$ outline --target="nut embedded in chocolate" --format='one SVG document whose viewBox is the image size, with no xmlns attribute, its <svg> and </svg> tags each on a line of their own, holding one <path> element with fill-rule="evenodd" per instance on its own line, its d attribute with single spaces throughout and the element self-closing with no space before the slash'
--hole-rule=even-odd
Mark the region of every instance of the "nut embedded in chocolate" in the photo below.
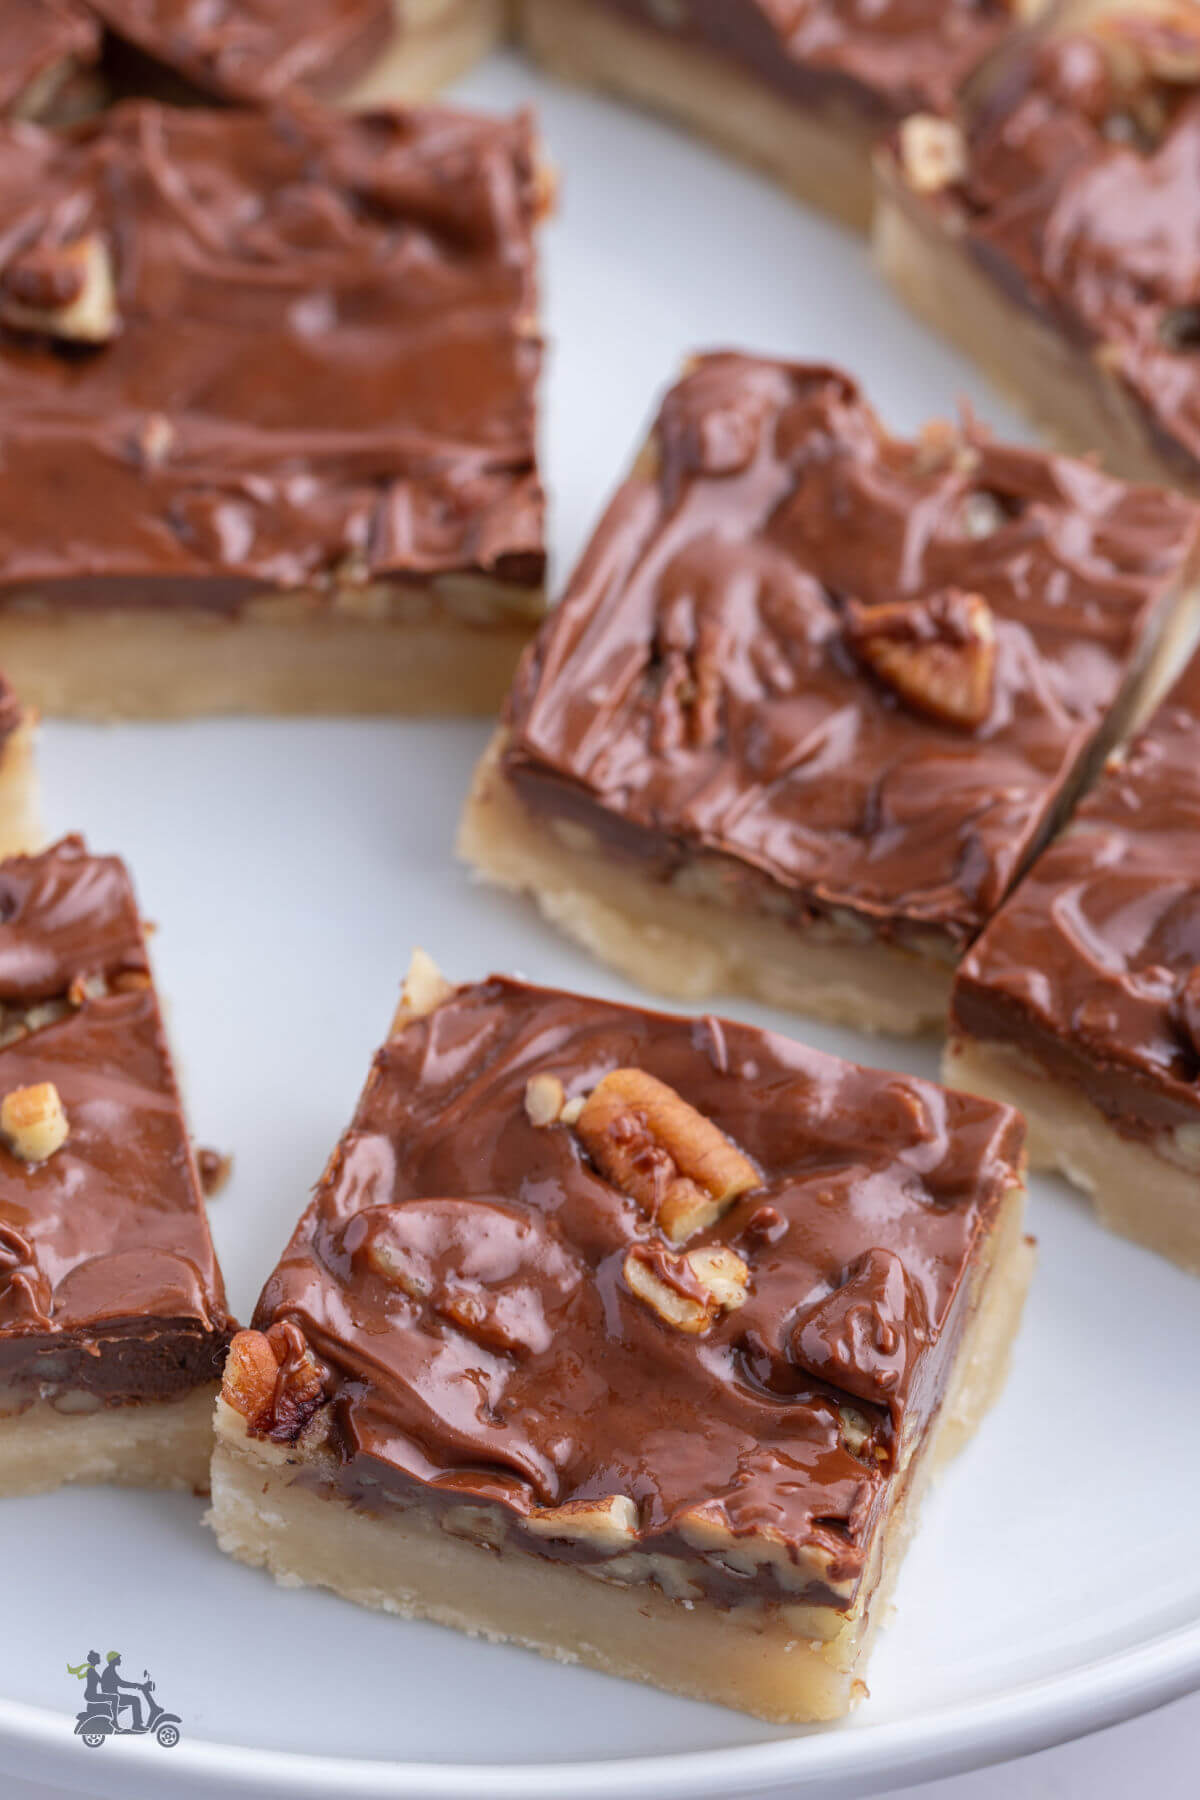
<svg viewBox="0 0 1200 1800">
<path fill-rule="evenodd" d="M 49 1159 L 66 1141 L 69 1130 L 68 1120 L 57 1089 L 53 1083 L 47 1082 L 11 1090 L 0 1103 L 0 1127 L 14 1155 L 29 1163 L 40 1163 Z"/>
<path fill-rule="evenodd" d="M 615 1552 L 634 1542 L 637 1536 L 638 1516 L 636 1505 L 627 1495 L 611 1495 L 598 1499 L 581 1499 L 569 1501 L 555 1507 L 539 1508 L 531 1512 L 524 1521 L 527 1530 L 537 1536 L 577 1541 L 607 1552 Z"/>
<path fill-rule="evenodd" d="M 250 1431 L 284 1440 L 295 1437 L 313 1415 L 323 1393 L 323 1375 L 297 1326 L 286 1320 L 272 1325 L 266 1333 L 250 1330 L 238 1332 L 232 1339 L 224 1371 L 222 1393 L 225 1402 L 245 1418 Z"/>
<path fill-rule="evenodd" d="M 759 1171 L 716 1126 L 664 1083 L 642 1070 L 622 1067 L 605 1076 L 588 1098 L 575 1125 L 581 1140 L 603 1174 L 634 1199 L 676 1244 L 712 1224 L 739 1195 L 760 1185 Z"/>
<path fill-rule="evenodd" d="M 995 630 L 992 612 L 980 595 L 949 589 L 925 598 L 865 606 L 851 600 L 847 605 L 845 631 L 847 642 L 858 657 L 907 704 L 940 723 L 972 731 L 984 722 L 991 709 L 995 662 Z"/>
<path fill-rule="evenodd" d="M 65 244 L 37 244 L 13 257 L 0 275 L 0 323 L 23 330 L 36 331 L 70 342 L 101 344 L 113 339 L 120 327 L 114 273 L 108 245 L 95 231 Z"/>
<path fill-rule="evenodd" d="M 658 1245 L 636 1244 L 626 1253 L 621 1271 L 630 1290 L 668 1324 L 690 1335 L 705 1332 L 721 1312 L 734 1310 L 745 1304 L 750 1273 L 743 1259 L 728 1247 L 716 1246 L 675 1254 Z"/>
</svg>

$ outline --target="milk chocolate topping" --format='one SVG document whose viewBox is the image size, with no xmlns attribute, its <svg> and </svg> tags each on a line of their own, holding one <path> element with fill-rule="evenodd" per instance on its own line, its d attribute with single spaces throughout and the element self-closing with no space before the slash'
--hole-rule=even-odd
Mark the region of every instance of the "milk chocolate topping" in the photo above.
<svg viewBox="0 0 1200 1800">
<path fill-rule="evenodd" d="M 692 884 L 698 858 L 731 904 L 763 904 L 802 917 L 850 908 L 884 932 L 967 943 L 994 910 L 1048 824 L 1107 721 L 1156 611 L 1194 552 L 1198 514 L 1182 497 L 1127 486 L 1080 462 L 996 444 L 976 430 L 927 435 L 915 445 L 888 438 L 850 379 L 834 370 L 722 354 L 705 357 L 666 398 L 646 458 L 617 494 L 559 605 L 526 655 L 510 698 L 504 770 L 531 810 L 573 817 L 663 880 Z M 863 660 L 864 618 L 897 600 L 913 602 L 908 648 L 933 660 L 886 673 L 886 655 Z M 970 707 L 948 705 L 946 676 L 969 683 Z"/>
<path fill-rule="evenodd" d="M 1130 8 L 1125 18 L 1102 20 L 1094 35 L 1075 31 L 1024 51 L 970 118 L 967 177 L 945 204 L 954 211 L 970 251 L 1010 293 L 1072 339 L 1099 354 L 1107 371 L 1119 378 L 1140 410 L 1159 450 L 1174 458 L 1183 477 L 1195 480 L 1200 470 L 1200 26 L 1200 8 L 1180 7 L 1176 40 L 1167 41 L 1153 20 Z"/>
<path fill-rule="evenodd" d="M 874 5 L 859 0 L 710 0 L 672 0 L 668 7 L 655 0 L 601 0 L 602 5 L 739 61 L 783 93 L 804 102 L 834 101 L 864 113 L 873 121 L 899 118 L 909 111 L 948 108 L 964 76 L 1012 29 L 1014 9 L 1006 0 L 880 0 Z"/>
<path fill-rule="evenodd" d="M 87 0 L 111 31 L 207 94 L 222 100 L 261 104 L 276 99 L 295 85 L 321 95 L 335 95 L 364 70 L 393 34 L 395 14 L 392 0 Z"/>
<path fill-rule="evenodd" d="M 3 55 L 0 59 L 0 117 L 26 117 L 41 110 L 41 103 L 52 96 L 56 76 L 72 64 L 93 62 L 99 53 L 100 31 L 91 15 L 70 0 L 3 0 L 0 13 Z"/>
<path fill-rule="evenodd" d="M 0 1381 L 6 1389 L 6 1406 L 81 1388 L 107 1402 L 166 1397 L 217 1378 L 230 1325 L 159 1013 L 149 978 L 136 906 L 125 870 L 117 859 L 90 856 L 78 838 L 68 838 L 41 854 L 0 864 L 0 1094 L 48 1082 L 56 1087 L 68 1122 L 67 1142 L 42 1164 L 25 1162 L 0 1138 Z"/>
<path fill-rule="evenodd" d="M 1067 830 L 1037 862 L 978 942 L 959 973 L 954 996 L 954 1025 L 969 1034 L 1014 1045 L 1082 1089 L 1119 1129 L 1139 1136 L 1200 1119 L 1200 680 L 1200 657 L 1192 662 L 1147 727 L 1112 765 Z"/>
<path fill-rule="evenodd" d="M 641 1544 L 679 1554 L 690 1508 L 743 1538 L 767 1536 L 821 1557 L 827 1586 L 851 1594 L 887 1492 L 898 1444 L 918 1441 L 941 1395 L 975 1286 L 970 1278 L 1021 1154 L 1017 1114 L 907 1077 L 871 1072 L 746 1026 L 710 1018 L 691 1021 L 496 979 L 458 990 L 430 1016 L 411 1023 L 378 1053 L 357 1112 L 255 1312 L 256 1327 L 297 1324 L 328 1372 L 342 1485 L 369 1506 L 419 1493 L 424 1504 L 486 1500 L 505 1508 L 515 1531 L 534 1508 L 620 1494 L 636 1504 Z M 748 1300 L 697 1337 L 675 1330 L 633 1293 L 622 1274 L 627 1252 L 666 1248 L 645 1208 L 600 1173 L 571 1125 L 534 1126 L 523 1103 L 528 1079 L 541 1071 L 559 1076 L 568 1097 L 585 1094 L 616 1067 L 649 1071 L 716 1126 L 759 1168 L 762 1182 L 686 1246 L 730 1245 L 749 1267 Z M 696 1577 L 723 1599 L 746 1593 L 752 1578 L 712 1568 Z M 848 1404 L 861 1427 L 856 1454 L 846 1442 Z"/>
<path fill-rule="evenodd" d="M 341 116 L 309 108 L 269 114 L 186 111 L 129 103 L 64 137 L 29 128 L 0 132 L 0 285 L 77 242 L 98 237 L 114 265 L 117 313 L 110 340 L 89 349 L 10 329 L 0 334 L 0 592 L 35 593 L 67 606 L 186 604 L 232 611 L 257 592 L 475 571 L 523 583 L 538 580 L 542 565 L 542 498 L 534 463 L 534 392 L 541 349 L 534 332 L 533 223 L 538 207 L 529 119 L 485 120 L 440 110 Z"/>
</svg>

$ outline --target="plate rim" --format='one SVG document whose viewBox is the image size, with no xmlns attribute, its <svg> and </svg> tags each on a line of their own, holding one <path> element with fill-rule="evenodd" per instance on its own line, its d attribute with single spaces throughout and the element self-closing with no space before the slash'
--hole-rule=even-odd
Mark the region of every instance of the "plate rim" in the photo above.
<svg viewBox="0 0 1200 1800">
<path fill-rule="evenodd" d="M 1200 1690 L 1200 1622 L 1198 1618 L 1095 1661 L 1084 1661 L 1049 1679 L 1036 1679 L 944 1709 L 873 1726 L 833 1725 L 821 1732 L 757 1744 L 648 1756 L 520 1764 L 397 1762 L 243 1746 L 218 1740 L 185 1739 L 170 1754 L 172 1793 L 181 1796 L 236 1795 L 255 1800 L 477 1800 L 484 1782 L 490 1800 L 716 1800 L 733 1792 L 762 1794 L 821 1783 L 824 1796 L 878 1791 L 863 1785 L 886 1773 L 890 1786 L 917 1783 L 1000 1763 L 1116 1725 Z M 107 1746 L 103 1766 L 88 1762 L 86 1788 L 77 1786 L 85 1768 L 72 1735 L 64 1735 L 69 1714 L 0 1697 L 0 1750 L 22 1753 L 22 1774 L 64 1783 L 69 1790 L 159 1796 L 164 1764 L 142 1762 L 140 1741 Z"/>
</svg>

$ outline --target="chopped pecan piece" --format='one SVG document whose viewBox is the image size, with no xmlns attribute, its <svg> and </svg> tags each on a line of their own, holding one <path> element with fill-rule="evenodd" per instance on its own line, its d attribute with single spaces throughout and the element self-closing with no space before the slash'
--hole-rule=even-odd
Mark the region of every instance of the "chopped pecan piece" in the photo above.
<svg viewBox="0 0 1200 1800">
<path fill-rule="evenodd" d="M 566 1098 L 562 1082 L 556 1074 L 540 1072 L 528 1080 L 525 1088 L 524 1101 L 525 1111 L 530 1123 L 537 1127 L 546 1127 L 559 1121 Z"/>
<path fill-rule="evenodd" d="M 324 1375 L 298 1327 L 290 1322 L 278 1322 L 266 1334 L 252 1330 L 239 1331 L 232 1339 L 224 1370 L 222 1391 L 225 1402 L 245 1418 L 250 1431 L 282 1440 L 296 1437 L 309 1421 L 323 1396 Z"/>
<path fill-rule="evenodd" d="M 746 1263 L 730 1248 L 714 1246 L 674 1255 L 661 1246 L 638 1244 L 627 1251 L 622 1268 L 625 1282 L 638 1299 L 652 1308 L 666 1323 L 688 1334 L 702 1334 L 721 1312 L 737 1309 L 745 1303 L 749 1274 Z"/>
<path fill-rule="evenodd" d="M 7 1093 L 0 1104 L 0 1127 L 15 1156 L 29 1163 L 43 1163 L 61 1147 L 68 1137 L 68 1120 L 57 1089 L 53 1083 L 48 1082 L 14 1089 Z"/>
<path fill-rule="evenodd" d="M 995 637 L 992 611 L 979 595 L 950 588 L 926 598 L 865 605 L 851 600 L 846 611 L 845 636 L 855 655 L 907 705 L 942 724 L 973 731 L 986 720 L 991 709 L 995 666 Z"/>
<path fill-rule="evenodd" d="M 967 156 L 965 140 L 961 128 L 952 121 L 929 114 L 914 114 L 904 120 L 899 131 L 900 163 L 909 186 L 918 193 L 937 192 L 961 180 L 967 172 Z"/>
<path fill-rule="evenodd" d="M 607 1074 L 586 1100 L 576 1125 L 580 1137 L 602 1174 L 634 1199 L 676 1244 L 713 1223 L 739 1195 L 760 1185 L 759 1171 L 716 1126 L 667 1085 L 640 1069 L 622 1068 Z"/>
<path fill-rule="evenodd" d="M 422 949 L 418 948 L 413 951 L 408 971 L 402 988 L 400 1001 L 393 1016 L 390 1034 L 395 1035 L 415 1020 L 425 1017 L 437 1009 L 453 992 L 453 985 L 446 980 L 431 957 Z"/>
<path fill-rule="evenodd" d="M 65 341 L 100 344 L 111 340 L 119 329 L 115 282 L 109 248 L 101 236 L 94 232 L 65 244 L 35 244 L 12 259 L 0 274 L 0 322 L 19 329 L 42 332 Z"/>
<path fill-rule="evenodd" d="M 555 1507 L 540 1508 L 528 1515 L 525 1521 L 527 1530 L 539 1536 L 574 1540 L 598 1549 L 617 1551 L 628 1547 L 637 1537 L 638 1516 L 635 1504 L 628 1496 L 612 1495 L 597 1499 L 572 1500 Z"/>
</svg>

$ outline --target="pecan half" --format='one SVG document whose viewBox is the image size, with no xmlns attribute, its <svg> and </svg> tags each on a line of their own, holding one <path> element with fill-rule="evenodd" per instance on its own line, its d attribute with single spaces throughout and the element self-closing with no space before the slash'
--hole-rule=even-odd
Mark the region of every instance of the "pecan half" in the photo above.
<svg viewBox="0 0 1200 1800">
<path fill-rule="evenodd" d="M 266 1333 L 249 1329 L 236 1333 L 231 1342 L 223 1374 L 222 1395 L 227 1404 L 244 1417 L 250 1431 L 282 1440 L 296 1437 L 311 1417 L 323 1397 L 324 1375 L 298 1327 L 289 1321 L 274 1323 Z"/>
<path fill-rule="evenodd" d="M 922 599 L 887 602 L 869 606 L 850 600 L 846 610 L 845 637 L 854 654 L 907 705 L 942 724 L 965 730 L 977 729 L 990 714 L 995 674 L 995 635 L 993 614 L 981 596 L 951 588 Z"/>
<path fill-rule="evenodd" d="M 0 321 L 17 329 L 42 332 L 65 341 L 101 344 L 115 337 L 120 325 L 113 268 L 108 245 L 98 233 L 92 233 L 65 244 L 35 244 L 13 258 L 0 275 Z"/>
<path fill-rule="evenodd" d="M 745 1303 L 750 1273 L 744 1261 L 728 1247 L 714 1246 L 674 1255 L 661 1246 L 640 1244 L 627 1251 L 622 1270 L 627 1285 L 637 1298 L 652 1308 L 665 1323 L 688 1334 L 699 1334 L 707 1330 L 721 1312 L 737 1309 Z"/>
<path fill-rule="evenodd" d="M 621 1068 L 604 1077 L 585 1102 L 575 1128 L 596 1165 L 613 1184 L 629 1194 L 672 1242 L 679 1243 L 713 1223 L 739 1195 L 760 1185 L 760 1174 L 747 1157 L 714 1125 L 669 1086 L 641 1069 Z"/>
<path fill-rule="evenodd" d="M 57 1089 L 53 1083 L 47 1082 L 14 1089 L 7 1093 L 0 1104 L 0 1131 L 8 1141 L 13 1154 L 25 1162 L 36 1164 L 44 1162 L 62 1147 L 68 1136 L 68 1120 Z"/>
</svg>

